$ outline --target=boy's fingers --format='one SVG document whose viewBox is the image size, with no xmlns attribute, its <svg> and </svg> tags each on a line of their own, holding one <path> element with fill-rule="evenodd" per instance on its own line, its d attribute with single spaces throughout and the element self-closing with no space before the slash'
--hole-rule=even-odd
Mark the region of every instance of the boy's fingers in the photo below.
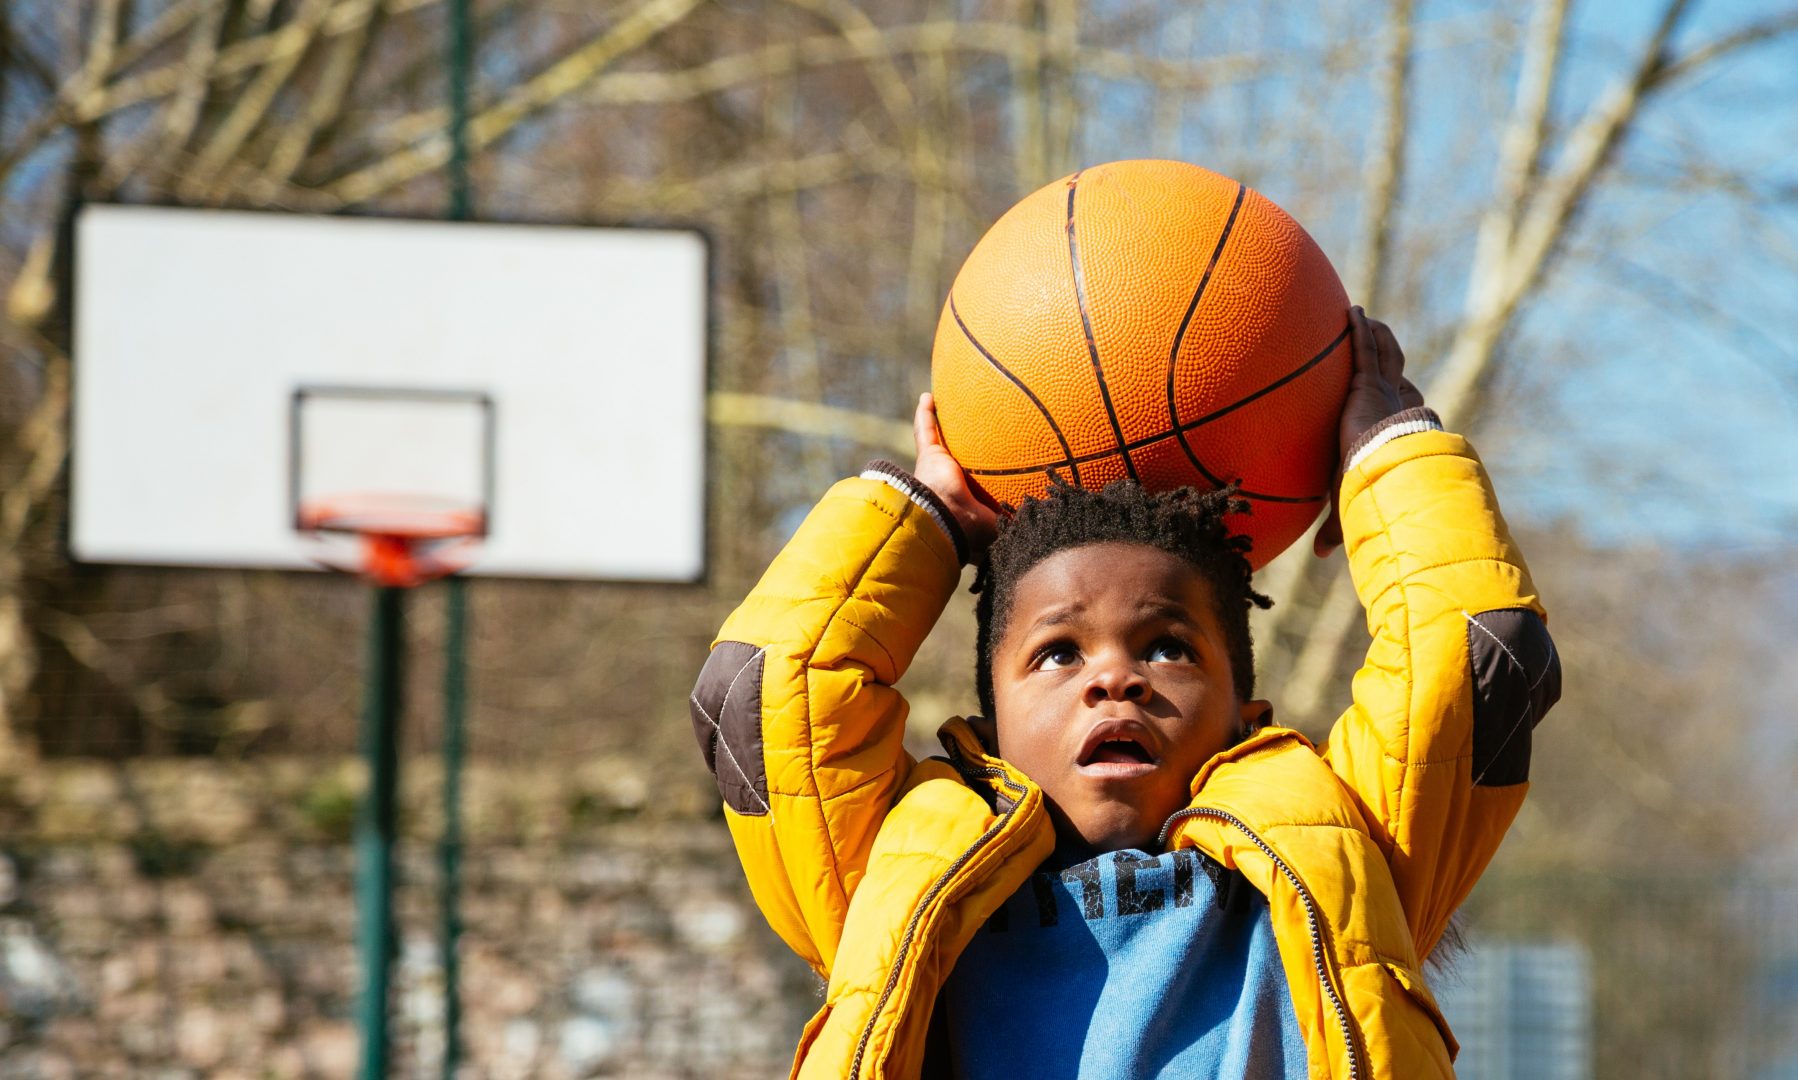
<svg viewBox="0 0 1798 1080">
<path fill-rule="evenodd" d="M 1355 369 L 1359 373 L 1373 373 L 1377 371 L 1378 351 L 1369 322 L 1361 306 L 1355 306 L 1350 309 L 1350 320 L 1352 335 L 1352 356 Z"/>
<path fill-rule="evenodd" d="M 917 450 L 921 453 L 925 448 L 940 445 L 941 440 L 934 412 L 934 400 L 929 391 L 921 394 L 914 415 L 914 438 Z"/>
<path fill-rule="evenodd" d="M 1368 320 L 1370 327 L 1380 374 L 1385 381 L 1395 386 L 1403 379 L 1404 359 L 1403 353 L 1390 327 L 1377 320 Z"/>
<path fill-rule="evenodd" d="M 1340 518 L 1336 508 L 1333 504 L 1327 516 L 1314 538 L 1314 555 L 1319 558 L 1329 557 L 1342 543 L 1342 530 Z"/>
<path fill-rule="evenodd" d="M 1398 383 L 1398 393 L 1401 404 L 1404 408 L 1412 408 L 1422 406 L 1424 402 L 1424 398 L 1420 390 L 1407 378 L 1401 376 Z"/>
</svg>

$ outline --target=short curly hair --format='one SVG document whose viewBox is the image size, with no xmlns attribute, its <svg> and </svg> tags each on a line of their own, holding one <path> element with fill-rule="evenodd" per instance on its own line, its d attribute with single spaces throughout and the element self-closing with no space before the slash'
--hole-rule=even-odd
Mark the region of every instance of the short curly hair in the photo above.
<svg viewBox="0 0 1798 1080">
<path fill-rule="evenodd" d="M 1225 515 L 1249 510 L 1230 488 L 1202 492 L 1188 487 L 1154 495 L 1133 481 L 1119 480 L 1095 492 L 1056 479 L 1043 497 L 1025 500 L 1003 523 L 973 586 L 977 598 L 976 689 L 984 715 L 994 717 L 993 659 L 1010 617 L 1016 586 L 1029 570 L 1060 551 L 1101 543 L 1137 543 L 1172 554 L 1194 567 L 1211 585 L 1237 691 L 1244 701 L 1254 694 L 1254 661 L 1248 614 L 1251 606 L 1266 608 L 1273 602 L 1252 587 L 1248 538 L 1229 532 Z"/>
</svg>

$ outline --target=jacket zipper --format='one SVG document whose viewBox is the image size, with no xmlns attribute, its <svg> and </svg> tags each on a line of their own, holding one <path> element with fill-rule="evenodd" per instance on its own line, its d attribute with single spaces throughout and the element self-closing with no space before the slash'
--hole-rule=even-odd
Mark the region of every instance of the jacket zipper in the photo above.
<svg viewBox="0 0 1798 1080">
<path fill-rule="evenodd" d="M 975 768 L 966 765 L 960 753 L 951 748 L 953 763 L 966 779 L 971 775 L 983 775 L 997 780 L 1015 793 L 1016 797 L 1011 806 L 1002 811 L 999 819 L 979 837 L 936 879 L 920 901 L 908 922 L 886 984 L 871 1016 L 859 1039 L 849 1076 L 855 1078 L 861 1076 L 861 1064 L 875 1027 L 896 987 L 903 966 L 922 916 L 940 892 L 971 858 L 1002 831 L 1022 804 L 1026 789 L 1012 782 L 1001 769 L 991 766 Z"/>
<path fill-rule="evenodd" d="M 1239 818 L 1227 812 L 1211 808 L 1189 807 L 1174 813 L 1164 824 L 1157 839 L 1158 846 L 1165 849 L 1168 836 L 1177 822 L 1186 817 L 1209 817 L 1228 823 L 1246 835 L 1274 864 L 1295 889 L 1305 907 L 1315 966 L 1320 984 L 1337 1017 L 1349 1054 L 1349 1080 L 1357 1080 L 1361 1075 L 1361 1052 L 1349 1012 L 1330 980 L 1322 940 L 1321 922 L 1315 902 L 1294 871 L 1267 843 Z"/>
</svg>

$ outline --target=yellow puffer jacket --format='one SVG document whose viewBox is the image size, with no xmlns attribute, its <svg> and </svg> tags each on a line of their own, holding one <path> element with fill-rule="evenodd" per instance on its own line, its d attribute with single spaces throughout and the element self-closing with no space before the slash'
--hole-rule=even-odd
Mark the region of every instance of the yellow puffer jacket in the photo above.
<svg viewBox="0 0 1798 1080">
<path fill-rule="evenodd" d="M 1558 693 L 1559 671 L 1529 575 L 1506 530 L 1479 459 L 1458 435 L 1424 430 L 1380 445 L 1342 479 L 1345 546 L 1373 641 L 1348 707 L 1321 752 L 1295 731 L 1270 727 L 1213 759 L 1192 779 L 1192 802 L 1163 829 L 1164 844 L 1192 846 L 1241 873 L 1265 893 L 1313 1077 L 1451 1077 L 1454 1044 L 1419 967 L 1494 852 L 1525 794 L 1531 728 Z M 726 817 L 758 905 L 783 939 L 829 981 L 823 1007 L 804 1029 L 792 1075 L 828 1079 L 939 1075 L 930 1020 L 939 989 L 970 937 L 1051 852 L 1055 838 L 1039 787 L 987 751 L 964 720 L 943 726 L 944 757 L 915 761 L 901 745 L 907 705 L 893 688 L 958 584 L 960 567 L 952 541 L 919 499 L 876 477 L 836 484 L 722 629 L 690 703 L 696 730 L 724 797 Z"/>
</svg>

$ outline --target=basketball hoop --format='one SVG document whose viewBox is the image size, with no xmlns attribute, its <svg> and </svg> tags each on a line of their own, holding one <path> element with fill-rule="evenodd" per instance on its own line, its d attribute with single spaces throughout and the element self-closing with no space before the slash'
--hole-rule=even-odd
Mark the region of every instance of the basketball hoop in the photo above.
<svg viewBox="0 0 1798 1080">
<path fill-rule="evenodd" d="M 297 509 L 295 529 L 310 535 L 316 550 L 311 557 L 323 567 L 358 574 L 380 586 L 409 588 L 458 572 L 470 565 L 488 529 L 485 511 L 425 496 L 372 492 L 322 496 L 303 501 Z"/>
</svg>

